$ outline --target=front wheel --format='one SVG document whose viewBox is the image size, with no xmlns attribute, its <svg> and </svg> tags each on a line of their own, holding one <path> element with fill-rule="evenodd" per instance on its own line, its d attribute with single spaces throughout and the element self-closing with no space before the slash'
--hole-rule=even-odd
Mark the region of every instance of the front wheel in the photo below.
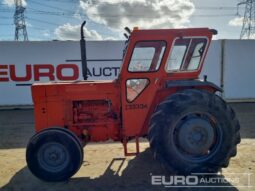
<svg viewBox="0 0 255 191">
<path fill-rule="evenodd" d="M 151 118 L 149 130 L 149 140 L 154 156 L 160 160 L 164 167 L 170 170 L 174 170 L 182 174 L 199 173 L 217 172 L 223 167 L 227 167 L 229 163 L 230 158 L 236 155 L 236 146 L 240 141 L 240 125 L 232 108 L 225 103 L 225 101 L 218 96 L 207 91 L 192 89 L 188 89 L 176 93 L 170 96 L 158 106 L 155 112 Z"/>
<path fill-rule="evenodd" d="M 30 140 L 27 147 L 26 154 L 26 159 L 28 167 L 33 174 L 40 179 L 47 181 L 63 181 L 68 179 L 76 173 L 79 169 L 82 163 L 83 159 L 83 149 L 77 137 L 75 137 L 72 133 L 67 131 L 60 128 L 50 128 L 42 131 L 34 135 Z"/>
</svg>

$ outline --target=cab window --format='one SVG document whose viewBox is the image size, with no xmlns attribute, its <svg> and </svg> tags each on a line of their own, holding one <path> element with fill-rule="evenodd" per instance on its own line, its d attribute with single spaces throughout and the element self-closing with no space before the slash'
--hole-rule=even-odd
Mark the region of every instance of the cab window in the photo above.
<svg viewBox="0 0 255 191">
<path fill-rule="evenodd" d="M 127 97 L 127 101 L 130 102 L 134 101 L 142 92 L 149 84 L 149 80 L 147 79 L 128 79 L 126 82 L 126 89 Z"/>
<path fill-rule="evenodd" d="M 159 68 L 166 46 L 166 42 L 164 41 L 144 41 L 136 43 L 136 44 L 134 49 L 132 55 L 128 68 L 129 73 L 130 72 L 142 72 L 157 71 Z"/>
<path fill-rule="evenodd" d="M 176 39 L 172 48 L 171 54 L 169 56 L 166 67 L 167 71 L 193 71 L 198 69 L 199 67 L 204 54 L 205 49 L 207 44 L 207 39 L 205 38 L 183 38 L 181 39 Z"/>
<path fill-rule="evenodd" d="M 185 56 L 188 49 L 189 43 L 190 43 L 190 39 L 177 39 L 175 42 L 171 52 L 170 56 L 167 61 L 167 70 L 173 71 L 174 70 L 180 70 L 181 66 L 184 61 Z"/>
</svg>

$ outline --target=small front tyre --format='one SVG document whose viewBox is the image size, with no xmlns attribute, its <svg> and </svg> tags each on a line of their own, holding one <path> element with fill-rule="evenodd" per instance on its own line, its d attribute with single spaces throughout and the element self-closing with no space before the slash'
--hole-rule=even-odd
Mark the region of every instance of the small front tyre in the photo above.
<svg viewBox="0 0 255 191">
<path fill-rule="evenodd" d="M 79 169 L 82 163 L 83 159 L 83 149 L 79 143 L 78 138 L 74 136 L 71 132 L 65 131 L 59 128 L 50 128 L 42 131 L 34 135 L 30 140 L 27 147 L 26 154 L 26 159 L 28 167 L 33 174 L 40 179 L 47 181 L 63 181 L 67 180 L 76 173 Z"/>
</svg>

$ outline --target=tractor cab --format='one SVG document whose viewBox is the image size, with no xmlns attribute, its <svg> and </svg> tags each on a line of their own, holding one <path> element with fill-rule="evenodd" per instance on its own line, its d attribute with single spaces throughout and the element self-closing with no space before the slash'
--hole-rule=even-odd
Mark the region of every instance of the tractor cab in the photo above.
<svg viewBox="0 0 255 191">
<path fill-rule="evenodd" d="M 183 83 L 183 79 L 187 82 L 192 82 L 199 77 L 205 56 L 211 41 L 212 36 L 216 32 L 207 28 L 181 29 L 140 30 L 136 28 L 130 33 L 123 60 L 123 65 L 119 77 L 121 93 L 123 124 L 124 133 L 129 136 L 140 136 L 146 134 L 150 114 L 152 113 L 159 101 L 165 98 L 165 96 L 169 94 L 169 89 L 167 85 L 172 82 Z"/>
</svg>

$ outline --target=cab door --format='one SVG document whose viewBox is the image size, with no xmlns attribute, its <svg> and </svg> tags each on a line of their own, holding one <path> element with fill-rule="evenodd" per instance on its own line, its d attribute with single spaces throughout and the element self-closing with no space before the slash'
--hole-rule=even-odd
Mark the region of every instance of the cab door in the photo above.
<svg viewBox="0 0 255 191">
<path fill-rule="evenodd" d="M 160 75 L 160 67 L 162 63 L 163 58 L 166 51 L 167 45 L 166 41 L 162 40 L 141 40 L 133 41 L 131 40 L 125 59 L 121 73 L 121 89 L 122 113 L 123 135 L 129 137 L 139 136 L 145 121 L 151 105 L 159 86 L 160 77 L 164 75 Z"/>
</svg>

